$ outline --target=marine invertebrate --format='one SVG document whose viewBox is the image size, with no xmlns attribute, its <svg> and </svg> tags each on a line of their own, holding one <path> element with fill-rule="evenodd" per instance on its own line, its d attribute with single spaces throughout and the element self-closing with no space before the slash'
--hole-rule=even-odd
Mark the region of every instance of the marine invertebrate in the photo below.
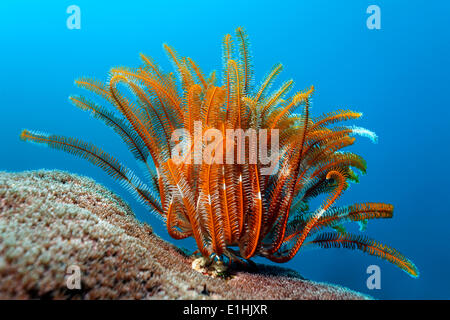
<svg viewBox="0 0 450 320">
<path fill-rule="evenodd" d="M 378 203 L 364 203 L 341 207 L 334 207 L 335 202 L 349 186 L 350 182 L 359 182 L 356 170 L 365 173 L 367 163 L 358 155 L 340 150 L 354 143 L 356 134 L 376 139 L 376 135 L 368 130 L 352 126 L 333 126 L 339 122 L 359 118 L 362 114 L 349 110 L 340 110 L 312 118 L 309 108 L 314 87 L 287 96 L 294 85 L 292 80 L 285 82 L 276 90 L 270 91 L 283 67 L 277 63 L 258 86 L 253 85 L 253 72 L 247 35 L 241 27 L 236 32 L 237 47 L 229 34 L 223 39 L 223 59 L 222 84 L 218 85 L 215 71 L 206 77 L 196 63 L 188 57 L 181 57 L 168 44 L 164 47 L 178 74 L 180 81 L 179 86 L 173 73 L 166 73 L 149 57 L 142 55 L 143 65 L 136 69 L 121 67 L 111 69 L 106 83 L 89 78 L 81 78 L 75 81 L 78 86 L 93 92 L 111 106 L 104 107 L 83 96 L 69 97 L 73 104 L 103 121 L 121 136 L 137 160 L 143 164 L 150 175 L 147 185 L 113 157 L 98 147 L 74 138 L 43 134 L 25 130 L 20 134 L 23 140 L 44 144 L 82 157 L 100 167 L 130 190 L 166 223 L 168 232 L 175 240 L 194 236 L 201 256 L 232 261 L 246 260 L 258 255 L 276 262 L 285 262 L 294 257 L 302 246 L 337 247 L 357 249 L 391 262 L 413 276 L 418 276 L 418 270 L 412 262 L 395 250 L 374 240 L 348 233 L 342 225 L 348 222 L 358 222 L 365 226 L 366 220 L 392 218 L 393 205 Z M 278 170 L 271 169 L 270 174 L 261 174 L 265 167 L 262 163 L 238 162 L 241 155 L 247 161 L 255 151 L 251 143 L 239 136 L 228 139 L 226 133 L 229 129 L 247 131 L 251 129 L 278 132 L 279 151 L 270 157 Z M 182 156 L 186 161 L 199 150 L 212 150 L 213 162 L 174 161 L 176 145 L 172 133 L 181 128 L 195 138 L 184 142 L 186 151 Z M 198 122 L 201 135 L 213 127 L 223 137 L 200 143 L 195 139 Z M 238 150 L 231 160 L 235 161 L 223 163 L 216 157 L 220 151 L 226 153 L 230 145 Z M 310 209 L 311 200 L 324 195 L 326 200 L 316 210 Z M 273 137 L 266 132 L 263 138 L 269 145 Z"/>
</svg>

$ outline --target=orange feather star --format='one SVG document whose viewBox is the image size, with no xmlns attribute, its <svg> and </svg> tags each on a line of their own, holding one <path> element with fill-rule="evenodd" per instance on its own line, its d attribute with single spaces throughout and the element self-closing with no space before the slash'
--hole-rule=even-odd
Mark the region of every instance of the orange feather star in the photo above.
<svg viewBox="0 0 450 320">
<path fill-rule="evenodd" d="M 344 147 L 354 144 L 356 134 L 376 139 L 375 133 L 355 126 L 329 127 L 338 122 L 359 118 L 362 114 L 348 110 L 339 110 L 317 118 L 311 117 L 309 110 L 314 87 L 288 97 L 294 83 L 290 79 L 274 92 L 269 91 L 283 68 L 281 64 L 275 65 L 258 87 L 253 85 L 253 74 L 248 37 L 243 28 L 237 28 L 235 43 L 230 35 L 225 36 L 223 42 L 223 85 L 217 86 L 214 72 L 208 78 L 191 58 L 179 56 L 172 47 L 165 45 L 165 49 L 177 72 L 181 85 L 177 85 L 174 73 L 166 73 L 149 57 L 141 55 L 143 65 L 136 69 L 120 67 L 111 69 L 108 82 L 104 83 L 88 78 L 81 78 L 75 82 L 78 86 L 95 94 L 113 106 L 116 110 L 97 105 L 85 97 L 70 97 L 71 103 L 102 121 L 120 135 L 137 160 L 145 165 L 150 174 L 147 184 L 141 181 L 133 172 L 100 148 L 77 139 L 33 132 L 24 129 L 20 137 L 24 140 L 47 145 L 82 157 L 103 169 L 132 192 L 167 224 L 167 231 L 175 239 L 194 237 L 200 253 L 207 258 L 241 262 L 256 256 L 262 256 L 276 262 L 285 262 L 293 258 L 302 246 L 357 249 L 393 263 L 416 278 L 419 271 L 412 262 L 394 249 L 368 238 L 350 234 L 345 231 L 343 224 L 350 222 L 364 223 L 369 219 L 392 218 L 393 209 L 391 205 L 379 203 L 365 203 L 335 208 L 335 203 L 352 182 L 359 182 L 355 169 L 365 174 L 366 162 L 356 154 L 341 151 Z M 257 151 L 251 141 L 251 131 L 265 129 L 269 133 L 278 132 L 278 152 L 272 154 L 271 160 L 277 169 L 263 175 L 267 164 L 248 161 Z M 320 195 L 327 195 L 322 206 L 310 211 L 309 202 Z M 173 132 L 182 129 L 189 137 L 176 144 L 173 140 Z M 274 140 L 274 136 L 259 134 L 260 142 L 270 145 Z M 175 149 L 184 145 L 183 161 L 175 161 Z M 212 155 L 211 161 L 196 161 L 206 150 Z M 236 146 L 238 151 L 225 161 L 223 155 Z M 234 132 L 241 130 L 245 135 L 227 136 L 230 130 Z M 201 139 L 208 133 L 213 133 L 209 142 Z M 321 233 L 327 227 L 336 231 Z"/>
</svg>

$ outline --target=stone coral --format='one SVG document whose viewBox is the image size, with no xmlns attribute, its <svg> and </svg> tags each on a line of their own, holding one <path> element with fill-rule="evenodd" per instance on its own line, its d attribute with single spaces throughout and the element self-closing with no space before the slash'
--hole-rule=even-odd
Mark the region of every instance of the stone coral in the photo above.
<svg viewBox="0 0 450 320">
<path fill-rule="evenodd" d="M 28 299 L 32 298 L 71 299 L 365 299 L 369 297 L 337 286 L 316 283 L 302 279 L 297 273 L 282 268 L 260 265 L 257 273 L 237 271 L 230 280 L 206 276 L 191 269 L 192 259 L 175 247 L 159 238 L 148 225 L 138 222 L 127 204 L 112 192 L 88 178 L 62 172 L 61 171 L 41 171 L 17 173 L 0 173 L 0 299 Z M 67 286 L 67 270 L 72 264 L 81 268 L 81 290 L 70 290 Z"/>
</svg>

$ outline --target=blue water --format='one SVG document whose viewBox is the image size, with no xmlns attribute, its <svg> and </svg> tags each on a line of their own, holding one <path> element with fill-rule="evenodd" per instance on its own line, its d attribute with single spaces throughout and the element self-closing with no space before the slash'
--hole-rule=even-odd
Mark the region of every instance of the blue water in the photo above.
<svg viewBox="0 0 450 320">
<path fill-rule="evenodd" d="M 119 3 L 108 1 L 9 1 L 0 2 L 1 76 L 0 80 L 1 116 L 0 134 L 2 143 L 0 170 L 17 171 L 42 168 L 61 169 L 89 176 L 117 192 L 130 202 L 139 218 L 150 223 L 158 234 L 169 241 L 164 226 L 99 169 L 84 161 L 64 153 L 20 142 L 18 136 L 22 128 L 26 128 L 79 137 L 100 145 L 137 170 L 134 160 L 116 135 L 101 123 L 69 104 L 67 96 L 83 92 L 72 84 L 75 78 L 86 75 L 104 79 L 109 68 L 116 65 L 138 66 L 140 51 L 150 55 L 167 70 L 171 68 L 162 49 L 162 42 L 170 43 L 183 55 L 193 57 L 205 71 L 221 68 L 221 41 L 224 34 L 233 32 L 237 26 L 244 26 L 250 35 L 257 82 L 275 62 L 282 62 L 285 67 L 281 79 L 295 79 L 298 91 L 313 84 L 316 88 L 312 113 L 316 115 L 342 106 L 363 112 L 365 117 L 353 123 L 374 130 L 380 138 L 377 145 L 362 137 L 354 149 L 368 161 L 368 174 L 340 200 L 341 205 L 367 201 L 392 203 L 395 207 L 394 219 L 369 222 L 367 234 L 396 248 L 414 261 L 421 273 L 419 279 L 413 279 L 393 265 L 356 251 L 338 250 L 318 250 L 299 253 L 287 266 L 295 269 L 310 279 L 340 284 L 382 299 L 450 299 L 450 282 L 448 273 L 450 269 L 449 240 L 450 210 L 447 202 L 450 190 L 447 183 L 450 95 L 450 40 L 449 31 L 450 3 L 446 1 L 402 1 L 398 0 L 310 1 L 126 1 Z M 366 267 L 375 263 L 381 267 L 381 290 L 369 290 L 366 286 Z M 73 3 L 81 8 L 81 30 L 69 30 L 66 26 L 66 8 Z M 366 26 L 366 8 L 373 3 L 381 8 L 381 30 L 369 30 Z M 184 247 L 192 247 L 192 241 L 175 242 Z"/>
</svg>

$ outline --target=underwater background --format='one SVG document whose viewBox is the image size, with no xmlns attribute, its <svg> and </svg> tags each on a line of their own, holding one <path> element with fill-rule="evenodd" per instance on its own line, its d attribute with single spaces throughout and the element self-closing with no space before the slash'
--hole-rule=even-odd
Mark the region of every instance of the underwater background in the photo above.
<svg viewBox="0 0 450 320">
<path fill-rule="evenodd" d="M 349 123 L 375 131 L 379 137 L 378 144 L 372 144 L 369 139 L 361 139 L 350 149 L 366 158 L 369 172 L 340 199 L 338 204 L 372 201 L 394 204 L 394 218 L 390 220 L 370 221 L 366 234 L 394 247 L 411 259 L 420 270 L 420 278 L 414 279 L 389 263 L 357 251 L 333 249 L 300 252 L 284 266 L 295 269 L 308 279 L 342 285 L 380 299 L 450 299 L 450 245 L 449 240 L 450 210 L 447 202 L 449 191 L 446 168 L 449 159 L 450 59 L 450 3 L 446 1 L 357 0 L 340 2 L 336 1 L 130 1 L 122 2 L 73 0 L 69 1 L 1 1 L 0 6 L 1 77 L 0 82 L 0 133 L 2 141 L 0 171 L 17 171 L 41 169 L 59 169 L 91 177 L 116 192 L 130 203 L 138 218 L 151 224 L 157 234 L 176 245 L 194 250 L 194 240 L 175 241 L 168 236 L 164 224 L 147 211 L 125 190 L 98 168 L 72 155 L 21 142 L 19 136 L 21 129 L 26 128 L 77 137 L 95 143 L 116 156 L 135 171 L 140 170 L 126 147 L 110 129 L 69 103 L 68 95 L 81 93 L 73 84 L 75 78 L 88 75 L 104 81 L 109 68 L 120 65 L 139 66 L 139 52 L 150 55 L 167 70 L 172 68 L 163 51 L 162 44 L 167 42 L 182 54 L 193 58 L 205 72 L 221 69 L 221 42 L 224 34 L 232 33 L 237 26 L 245 27 L 250 37 L 255 71 L 255 82 L 259 82 L 274 63 L 281 62 L 285 67 L 280 81 L 294 78 L 296 91 L 314 84 L 316 90 L 311 111 L 313 116 L 343 107 L 362 112 L 363 119 Z M 381 30 L 369 30 L 366 25 L 368 5 L 378 5 L 381 10 Z M 381 289 L 368 290 L 366 267 L 375 264 L 381 267 Z M 81 9 L 81 29 L 68 30 L 66 8 L 75 4 Z M 261 258 L 256 262 L 271 263 Z"/>
</svg>

